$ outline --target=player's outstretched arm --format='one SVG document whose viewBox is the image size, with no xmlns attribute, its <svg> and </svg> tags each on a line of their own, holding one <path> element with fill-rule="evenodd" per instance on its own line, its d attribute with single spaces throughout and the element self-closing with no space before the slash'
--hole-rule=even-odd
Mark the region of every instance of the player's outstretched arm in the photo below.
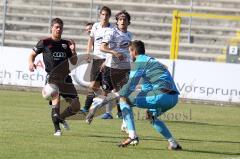
<svg viewBox="0 0 240 159">
<path fill-rule="evenodd" d="M 32 51 L 29 56 L 28 60 L 29 66 L 29 71 L 33 72 L 36 68 L 36 64 L 35 66 L 34 62 L 37 55 L 34 51 Z"/>
</svg>

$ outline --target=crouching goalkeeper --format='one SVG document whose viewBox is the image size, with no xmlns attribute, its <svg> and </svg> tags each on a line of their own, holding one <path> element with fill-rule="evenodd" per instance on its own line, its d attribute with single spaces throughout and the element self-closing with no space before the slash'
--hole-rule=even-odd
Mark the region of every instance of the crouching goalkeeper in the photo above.
<svg viewBox="0 0 240 159">
<path fill-rule="evenodd" d="M 125 120 L 129 134 L 128 138 L 119 144 L 119 147 L 125 147 L 130 144 L 135 145 L 139 143 L 139 140 L 136 131 L 134 122 L 134 118 L 132 108 L 135 106 L 139 108 L 147 109 L 149 113 L 152 126 L 161 134 L 168 140 L 169 144 L 168 149 L 173 150 L 177 150 L 182 149 L 181 147 L 173 137 L 170 131 L 164 123 L 164 122 L 157 118 L 160 116 L 160 115 L 174 107 L 177 104 L 179 92 L 178 91 L 171 75 L 165 66 L 159 62 L 155 59 L 145 54 L 145 47 L 143 42 L 136 40 L 130 43 L 129 49 L 131 56 L 133 60 L 133 67 L 131 70 L 129 79 L 127 83 L 122 88 L 119 92 L 120 100 L 120 106 L 122 113 L 124 121 Z M 141 78 L 141 85 L 138 84 Z"/>
</svg>

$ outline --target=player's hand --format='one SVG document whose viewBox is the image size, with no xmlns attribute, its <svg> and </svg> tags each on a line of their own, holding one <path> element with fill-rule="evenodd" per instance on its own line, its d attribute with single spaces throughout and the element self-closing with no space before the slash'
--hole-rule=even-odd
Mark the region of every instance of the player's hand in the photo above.
<svg viewBox="0 0 240 159">
<path fill-rule="evenodd" d="M 120 61 L 124 60 L 124 57 L 121 53 L 115 52 L 112 54 L 120 60 Z"/>
<path fill-rule="evenodd" d="M 76 54 L 76 46 L 74 40 L 70 39 L 69 42 L 69 46 L 73 54 Z"/>
<path fill-rule="evenodd" d="M 32 64 L 29 64 L 29 70 L 30 72 L 34 72 L 35 68 L 36 70 L 36 66 L 33 62 Z"/>
</svg>

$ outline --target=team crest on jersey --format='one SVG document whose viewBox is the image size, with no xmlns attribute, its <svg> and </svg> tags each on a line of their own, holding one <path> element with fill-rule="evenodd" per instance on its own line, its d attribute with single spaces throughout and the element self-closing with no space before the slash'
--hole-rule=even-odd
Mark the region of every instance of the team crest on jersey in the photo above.
<svg viewBox="0 0 240 159">
<path fill-rule="evenodd" d="M 65 49 L 67 49 L 67 44 L 62 44 L 62 47 Z"/>
</svg>

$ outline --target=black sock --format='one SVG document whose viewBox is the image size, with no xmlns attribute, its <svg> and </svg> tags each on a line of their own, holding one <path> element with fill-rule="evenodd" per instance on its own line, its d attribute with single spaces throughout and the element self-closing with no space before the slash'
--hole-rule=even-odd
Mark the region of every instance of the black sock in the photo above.
<svg viewBox="0 0 240 159">
<path fill-rule="evenodd" d="M 93 102 L 93 99 L 95 96 L 94 92 L 89 92 L 86 98 L 85 103 L 84 109 L 89 110 L 90 107 Z"/>
<path fill-rule="evenodd" d="M 69 106 L 60 114 L 60 118 L 63 122 L 65 119 L 66 118 L 70 116 L 77 114 L 73 112 L 71 108 L 71 106 Z"/>
<path fill-rule="evenodd" d="M 51 114 L 52 120 L 55 130 L 55 131 L 60 130 L 61 130 L 59 124 L 59 123 L 63 121 L 60 119 L 60 108 L 55 106 L 52 106 L 52 110 Z"/>
</svg>

